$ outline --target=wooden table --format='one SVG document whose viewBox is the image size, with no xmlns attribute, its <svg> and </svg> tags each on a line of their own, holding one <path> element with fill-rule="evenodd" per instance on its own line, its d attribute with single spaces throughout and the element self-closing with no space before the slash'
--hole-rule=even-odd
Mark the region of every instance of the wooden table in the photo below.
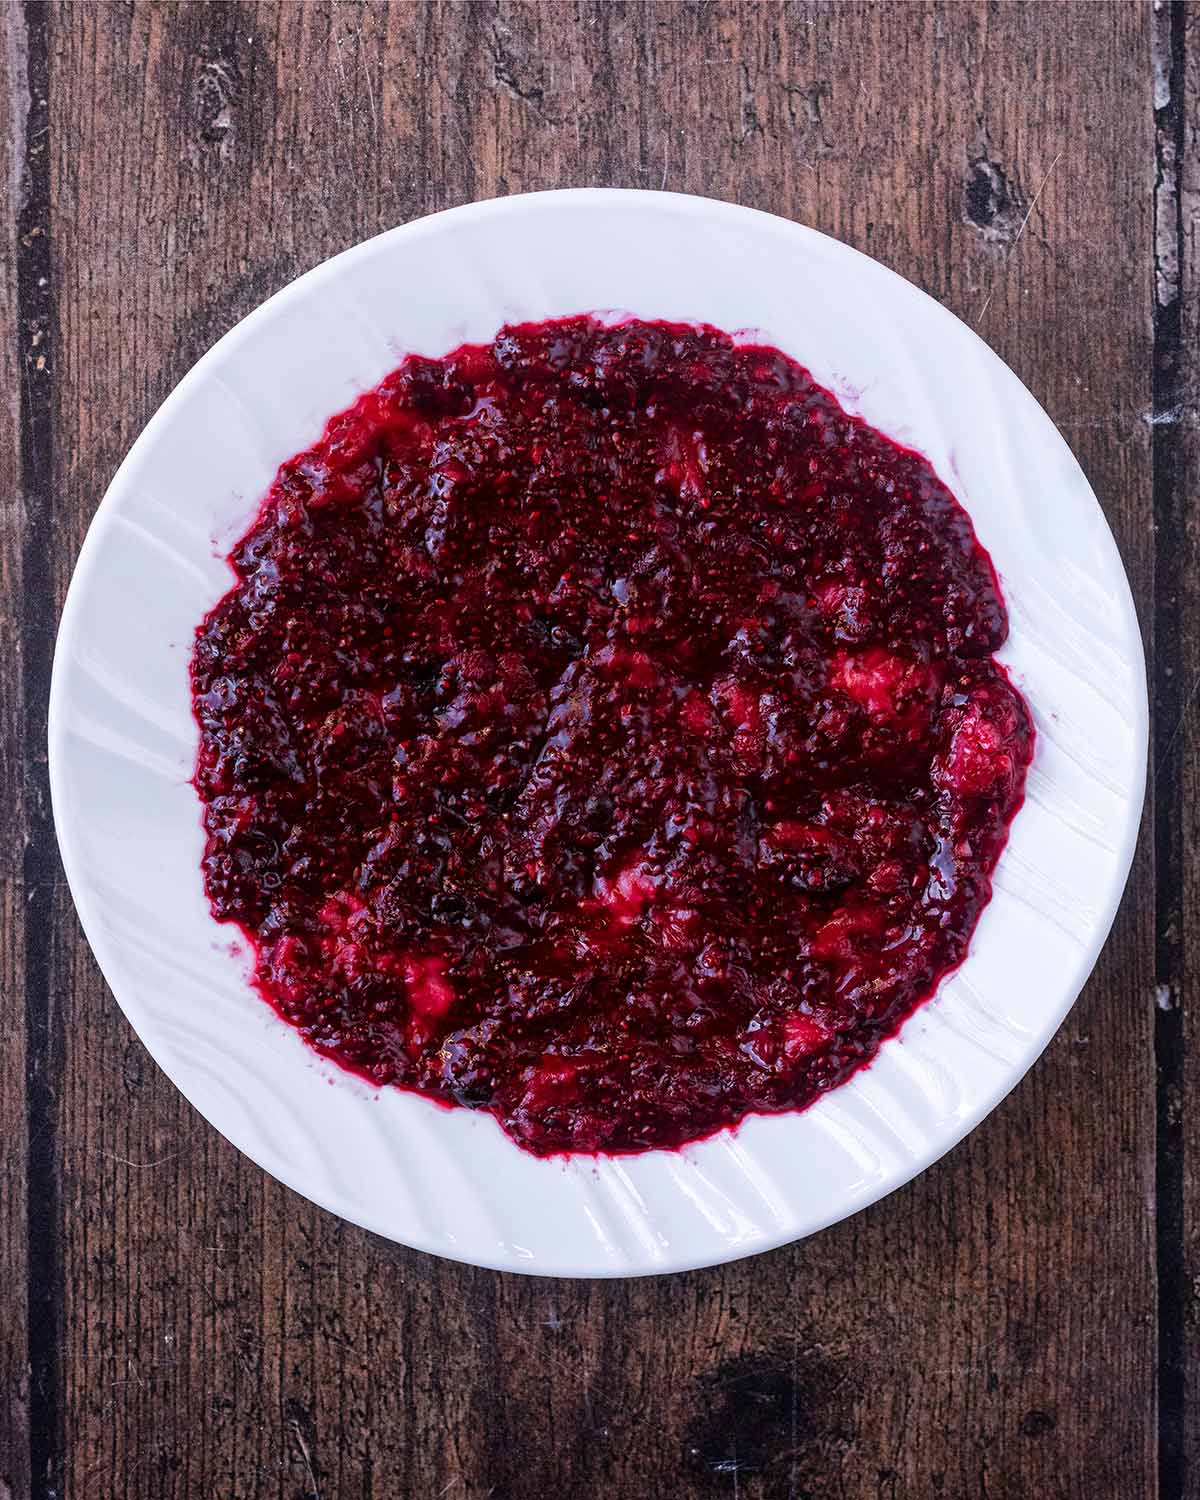
<svg viewBox="0 0 1200 1500">
<path fill-rule="evenodd" d="M 4 13 L 4 338 L 0 407 L 0 773 L 6 798 L 0 1047 L 0 1498 L 533 1500 L 561 1496 L 1050 1500 L 1200 1496 L 1197 1212 L 1196 867 L 1189 853 L 1199 817 L 1197 434 L 1198 12 L 1146 4 L 632 5 L 12 4 Z M 46 694 L 56 616 L 85 528 L 120 458 L 173 384 L 221 333 L 300 271 L 385 226 L 475 198 L 567 183 L 686 189 L 791 215 L 871 252 L 975 325 L 1046 406 L 1075 448 L 1106 510 L 1127 565 L 1152 654 L 1156 793 L 1123 909 L 1093 980 L 1045 1057 L 995 1115 L 917 1183 L 814 1240 L 728 1268 L 626 1284 L 558 1283 L 466 1269 L 389 1245 L 318 1210 L 264 1176 L 200 1120 L 150 1062 L 104 986 L 80 934 L 59 868 L 45 785 Z"/>
</svg>

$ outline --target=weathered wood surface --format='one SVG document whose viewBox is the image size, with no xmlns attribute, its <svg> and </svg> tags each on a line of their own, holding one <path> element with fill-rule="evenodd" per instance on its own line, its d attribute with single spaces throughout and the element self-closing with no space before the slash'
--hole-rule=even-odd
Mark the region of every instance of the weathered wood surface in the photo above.
<svg viewBox="0 0 1200 1500">
<path fill-rule="evenodd" d="M 1157 1204 L 1162 1495 L 1200 1495 L 1200 1157 L 1197 1121 L 1200 1114 L 1200 883 L 1196 862 L 1200 836 L 1200 420 L 1200 10 L 1190 7 L 1157 13 L 1156 53 L 1161 61 L 1156 120 L 1156 408 L 1158 412 L 1153 459 L 1156 539 L 1153 689 L 1156 733 L 1153 756 L 1156 887 L 1157 1053 L 1159 1065 Z"/>
<path fill-rule="evenodd" d="M 0 1497 L 456 1500 L 729 1495 L 754 1500 L 1197 1496 L 1196 1310 L 1200 1249 L 1194 1152 L 1198 1065 L 1181 1051 L 1196 1029 L 1197 670 L 1196 207 L 1200 182 L 1192 135 L 1200 41 L 1189 13 L 1140 5 L 633 5 L 13 4 L 4 12 L 7 121 L 0 293 L 6 332 L 0 375 L 1 774 L 10 833 L 0 853 L 3 910 L 0 1132 L 0 1409 Z M 85 527 L 118 462 L 160 400 L 214 338 L 295 274 L 372 232 L 441 206 L 528 188 L 609 183 L 709 193 L 796 217 L 873 253 L 973 323 L 1045 404 L 1075 447 L 1111 519 L 1156 656 L 1158 796 L 1122 912 L 1095 977 L 1046 1056 L 998 1112 L 936 1168 L 874 1209 L 806 1243 L 728 1268 L 629 1284 L 554 1283 L 470 1270 L 392 1247 L 309 1206 L 244 1161 L 195 1115 L 152 1065 L 107 992 L 79 932 L 59 870 L 45 801 L 44 704 L 52 628 Z"/>
<path fill-rule="evenodd" d="M 3 248 L 0 252 L 0 325 L 6 334 L 0 347 L 0 664 L 0 811 L 6 834 L 0 841 L 0 1074 L 6 1082 L 0 1090 L 0 1288 L 0 1389 L 8 1399 L 0 1397 L 0 1497 L 21 1496 L 29 1487 L 29 1415 L 27 1261 L 29 1226 L 26 1191 L 28 1157 L 25 1022 L 26 925 L 22 833 L 28 822 L 23 757 L 26 740 L 25 687 L 22 671 L 22 503 L 20 368 L 30 341 L 19 332 L 16 242 L 21 173 L 27 149 L 25 126 L 32 113 L 26 96 L 28 69 L 19 36 L 0 52 L 0 98 L 13 100 L 0 146 L 0 211 L 3 215 Z"/>
</svg>

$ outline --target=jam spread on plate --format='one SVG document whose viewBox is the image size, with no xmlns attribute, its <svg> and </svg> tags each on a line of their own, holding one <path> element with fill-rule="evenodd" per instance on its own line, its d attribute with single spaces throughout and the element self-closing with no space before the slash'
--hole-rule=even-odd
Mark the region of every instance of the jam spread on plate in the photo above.
<svg viewBox="0 0 1200 1500">
<path fill-rule="evenodd" d="M 997 578 L 967 516 L 924 459 L 851 416 L 791 358 L 703 326 L 580 318 L 516 326 L 436 360 L 414 356 L 330 423 L 319 443 L 282 465 L 255 521 L 230 555 L 237 582 L 198 628 L 191 665 L 205 831 L 204 883 L 216 917 L 237 923 L 254 945 L 257 988 L 315 1050 L 373 1081 L 490 1112 L 520 1146 L 539 1154 L 675 1148 L 753 1113 L 799 1109 L 858 1069 L 965 956 L 1023 788 L 1034 740 L 1028 708 L 992 656 L 1008 630 Z"/>
</svg>

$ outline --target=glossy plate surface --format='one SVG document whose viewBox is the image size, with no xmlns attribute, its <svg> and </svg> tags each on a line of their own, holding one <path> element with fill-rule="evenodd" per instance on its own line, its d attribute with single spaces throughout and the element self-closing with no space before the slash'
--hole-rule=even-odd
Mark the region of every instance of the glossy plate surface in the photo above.
<svg viewBox="0 0 1200 1500">
<path fill-rule="evenodd" d="M 871 1203 L 933 1162 L 997 1104 L 1044 1048 L 1079 992 L 1109 930 L 1130 865 L 1143 796 L 1147 734 L 1145 675 L 1137 623 L 1120 558 L 1089 484 L 1054 426 L 1020 382 L 962 322 L 884 267 L 823 235 L 766 214 L 682 195 L 583 189 L 515 197 L 458 208 L 393 230 L 318 267 L 254 311 L 197 364 L 155 415 L 114 478 L 83 546 L 60 627 L 50 704 L 50 770 L 56 822 L 67 874 L 88 940 L 124 1012 L 160 1066 L 215 1127 L 275 1177 L 332 1211 L 402 1243 L 479 1264 L 530 1273 L 608 1276 L 677 1270 L 736 1258 L 806 1235 Z M 413 351 L 435 356 L 493 336 L 500 324 L 588 311 L 707 322 L 778 345 L 884 433 L 923 452 L 966 508 L 1000 573 L 1012 621 L 1002 658 L 1033 709 L 1039 739 L 1026 794 L 967 962 L 852 1081 L 804 1113 L 757 1118 L 675 1155 L 540 1161 L 517 1150 L 491 1118 L 367 1084 L 316 1058 L 248 985 L 248 956 L 211 916 L 202 890 L 200 805 L 190 782 L 197 744 L 186 671 L 194 628 L 232 581 L 222 555 L 249 523 L 280 462 L 317 439 L 326 420 Z"/>
</svg>

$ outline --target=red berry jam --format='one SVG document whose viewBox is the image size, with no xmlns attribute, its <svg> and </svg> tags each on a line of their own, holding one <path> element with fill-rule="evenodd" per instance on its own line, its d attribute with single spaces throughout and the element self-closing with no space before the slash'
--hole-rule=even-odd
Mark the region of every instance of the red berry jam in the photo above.
<svg viewBox="0 0 1200 1500">
<path fill-rule="evenodd" d="M 208 834 L 202 870 L 215 915 L 252 939 L 259 990 L 316 1050 L 370 1079 L 491 1113 L 522 1147 L 539 1154 L 673 1148 L 754 1113 L 799 1109 L 849 1077 L 964 958 L 1022 790 L 1034 739 L 1028 708 L 992 658 L 1008 627 L 997 579 L 966 515 L 923 459 L 851 416 L 792 359 L 706 327 L 580 318 L 511 328 L 439 360 L 414 357 L 330 423 L 321 441 L 282 466 L 254 524 L 230 555 L 238 582 L 199 627 L 190 671 L 201 742 L 196 778 Z"/>
</svg>

